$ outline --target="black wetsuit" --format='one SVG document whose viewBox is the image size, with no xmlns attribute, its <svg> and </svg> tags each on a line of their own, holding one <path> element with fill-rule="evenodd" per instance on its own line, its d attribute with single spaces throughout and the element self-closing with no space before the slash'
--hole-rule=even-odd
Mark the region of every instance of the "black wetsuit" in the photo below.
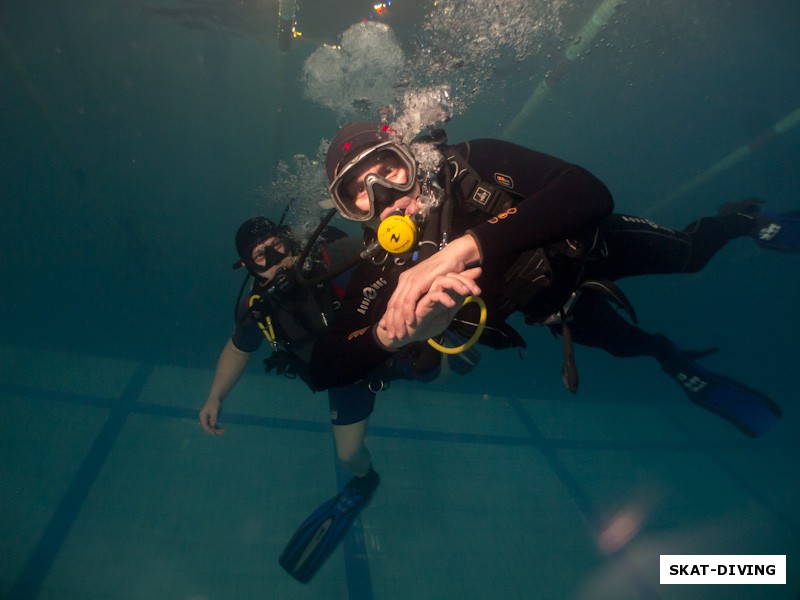
<svg viewBox="0 0 800 600">
<path fill-rule="evenodd" d="M 270 285 L 263 286 L 258 282 L 253 282 L 250 293 L 238 308 L 235 328 L 231 340 L 234 346 L 243 352 L 252 353 L 259 349 L 266 339 L 272 346 L 272 355 L 264 360 L 266 371 L 293 378 L 298 377 L 311 386 L 308 366 L 313 343 L 317 336 L 328 327 L 337 311 L 350 273 L 346 272 L 336 279 L 309 286 L 296 285 L 282 292 L 270 291 Z M 328 390 L 331 421 L 334 425 L 346 425 L 363 420 L 371 414 L 374 404 L 375 394 L 365 382 Z M 358 252 L 361 240 L 346 237 L 344 233 L 334 228 L 327 228 L 321 237 L 321 242 L 310 257 L 319 266 L 310 273 L 305 273 L 305 277 L 310 279 L 346 263 Z M 264 299 L 260 310 L 250 310 L 250 300 L 255 295 Z"/>
<path fill-rule="evenodd" d="M 515 310 L 527 314 L 529 322 L 541 322 L 559 310 L 583 280 L 598 278 L 612 280 L 634 275 L 698 271 L 732 238 L 747 235 L 753 222 L 740 215 L 704 218 L 693 223 L 680 233 L 641 218 L 612 214 L 613 200 L 605 185 L 585 169 L 551 156 L 500 140 L 477 140 L 454 147 L 484 181 L 501 184 L 519 199 L 512 208 L 494 217 L 468 206 L 461 197 L 456 200 L 452 229 L 454 237 L 469 231 L 480 247 L 483 274 L 479 281 L 489 312 L 490 324 L 498 326 Z M 364 263 L 351 278 L 337 322 L 314 346 L 311 362 L 312 385 L 319 390 L 360 380 L 394 354 L 384 349 L 373 336 L 373 328 L 384 312 L 401 271 L 413 265 L 412 260 L 398 266 L 391 260 L 380 266 Z M 573 341 L 603 348 L 618 356 L 655 355 L 666 346 L 658 339 L 626 323 L 604 300 L 577 302 L 585 307 L 576 314 Z M 521 255 L 546 246 L 552 269 L 551 283 L 522 304 L 509 302 L 507 273 Z M 616 314 L 617 328 L 593 327 L 594 313 L 603 319 L 606 308 Z M 575 247 L 581 251 L 570 254 Z"/>
</svg>

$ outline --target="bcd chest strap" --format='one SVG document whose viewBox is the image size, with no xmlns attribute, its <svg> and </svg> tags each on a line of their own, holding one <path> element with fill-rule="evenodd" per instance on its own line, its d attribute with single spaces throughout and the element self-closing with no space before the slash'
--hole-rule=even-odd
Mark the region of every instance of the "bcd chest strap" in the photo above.
<svg viewBox="0 0 800 600">
<path fill-rule="evenodd" d="M 520 195 L 505 190 L 494 184 L 481 179 L 477 173 L 470 165 L 464 157 L 452 147 L 447 147 L 445 155 L 450 168 L 452 188 L 468 210 L 473 211 L 479 210 L 493 216 L 500 214 L 522 199 Z"/>
</svg>

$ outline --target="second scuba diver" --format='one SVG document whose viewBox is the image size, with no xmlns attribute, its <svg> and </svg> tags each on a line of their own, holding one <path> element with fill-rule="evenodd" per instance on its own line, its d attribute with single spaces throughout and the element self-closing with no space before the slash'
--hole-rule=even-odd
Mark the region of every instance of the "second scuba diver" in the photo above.
<svg viewBox="0 0 800 600">
<path fill-rule="evenodd" d="M 204 430 L 213 435 L 224 434 L 219 422 L 222 403 L 242 376 L 252 355 L 267 341 L 272 352 L 264 361 L 266 371 L 300 379 L 310 385 L 309 360 L 314 341 L 330 327 L 337 315 L 348 266 L 360 261 L 361 239 L 350 238 L 338 229 L 321 225 L 306 250 L 300 252 L 296 241 L 288 228 L 261 216 L 248 219 L 238 229 L 235 240 L 238 259 L 233 268 L 246 267 L 247 273 L 235 305 L 234 332 L 221 352 L 208 396 L 199 413 L 199 420 Z M 368 419 L 373 410 L 376 391 L 368 380 L 327 390 L 335 446 L 340 463 L 352 476 L 341 492 L 322 505 L 303 523 L 280 556 L 280 564 L 299 581 L 307 583 L 335 549 L 360 511 L 370 500 L 379 482 L 365 440 Z M 431 376 L 438 372 L 438 353 L 429 348 L 427 353 L 412 353 L 403 360 L 397 360 L 383 372 L 383 378 Z M 471 364 L 453 360 L 454 371 L 462 372 L 477 363 L 477 355 L 470 353 Z M 251 276 L 252 282 L 247 295 L 243 294 Z"/>
<path fill-rule="evenodd" d="M 253 280 L 248 295 L 242 297 L 250 277 L 246 277 L 236 303 L 234 332 L 221 352 L 208 396 L 199 413 L 200 424 L 212 436 L 224 433 L 218 422 L 223 400 L 231 391 L 247 367 L 251 355 L 267 340 L 273 353 L 264 361 L 266 370 L 308 381 L 308 362 L 313 342 L 335 317 L 342 289 L 324 275 L 329 272 L 341 270 L 358 251 L 360 243 L 334 228 L 325 228 L 311 251 L 310 269 L 297 277 L 300 269 L 297 243 L 288 228 L 276 224 L 264 217 L 254 217 L 241 225 L 236 235 L 236 247 L 239 258 L 233 268 L 245 266 Z M 328 509 L 336 510 L 342 522 L 350 523 L 372 496 L 379 482 L 379 475 L 373 470 L 369 452 L 364 442 L 367 420 L 373 409 L 375 395 L 366 384 L 360 383 L 330 390 L 328 394 L 334 440 L 340 463 L 352 476 L 335 503 Z M 305 555 L 293 553 L 291 544 L 280 558 L 281 564 L 298 580 L 307 581 L 337 545 L 339 538 L 329 543 L 318 543 Z"/>
</svg>

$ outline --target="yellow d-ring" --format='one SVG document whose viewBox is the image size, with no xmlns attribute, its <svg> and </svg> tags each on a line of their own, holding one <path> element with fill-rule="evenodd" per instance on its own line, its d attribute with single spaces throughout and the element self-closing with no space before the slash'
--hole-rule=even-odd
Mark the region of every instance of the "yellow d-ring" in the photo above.
<svg viewBox="0 0 800 600">
<path fill-rule="evenodd" d="M 468 305 L 471 301 L 478 304 L 480 308 L 480 315 L 478 325 L 472 336 L 462 345 L 455 347 L 447 347 L 440 344 L 432 339 L 428 339 L 428 344 L 438 351 L 442 353 L 451 355 L 460 353 L 467 350 L 478 341 L 485 328 L 487 317 L 487 310 L 486 305 L 482 298 L 475 296 L 466 297 L 462 306 Z"/>
<path fill-rule="evenodd" d="M 276 338 L 270 315 L 265 316 L 266 325 L 259 320 L 257 322 L 258 327 L 260 328 L 269 342 L 274 346 L 276 343 Z M 254 294 L 249 299 L 249 306 L 251 309 L 257 301 L 261 299 L 261 295 Z"/>
</svg>

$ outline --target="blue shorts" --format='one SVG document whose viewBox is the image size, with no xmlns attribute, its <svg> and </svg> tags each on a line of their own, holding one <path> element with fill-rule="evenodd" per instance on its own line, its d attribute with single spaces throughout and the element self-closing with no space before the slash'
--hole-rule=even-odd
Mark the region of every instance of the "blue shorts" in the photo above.
<svg viewBox="0 0 800 600">
<path fill-rule="evenodd" d="M 366 419 L 373 411 L 376 394 L 369 389 L 368 383 L 361 382 L 347 386 L 328 389 L 329 404 L 331 416 L 331 423 L 335 425 L 349 425 Z"/>
</svg>

